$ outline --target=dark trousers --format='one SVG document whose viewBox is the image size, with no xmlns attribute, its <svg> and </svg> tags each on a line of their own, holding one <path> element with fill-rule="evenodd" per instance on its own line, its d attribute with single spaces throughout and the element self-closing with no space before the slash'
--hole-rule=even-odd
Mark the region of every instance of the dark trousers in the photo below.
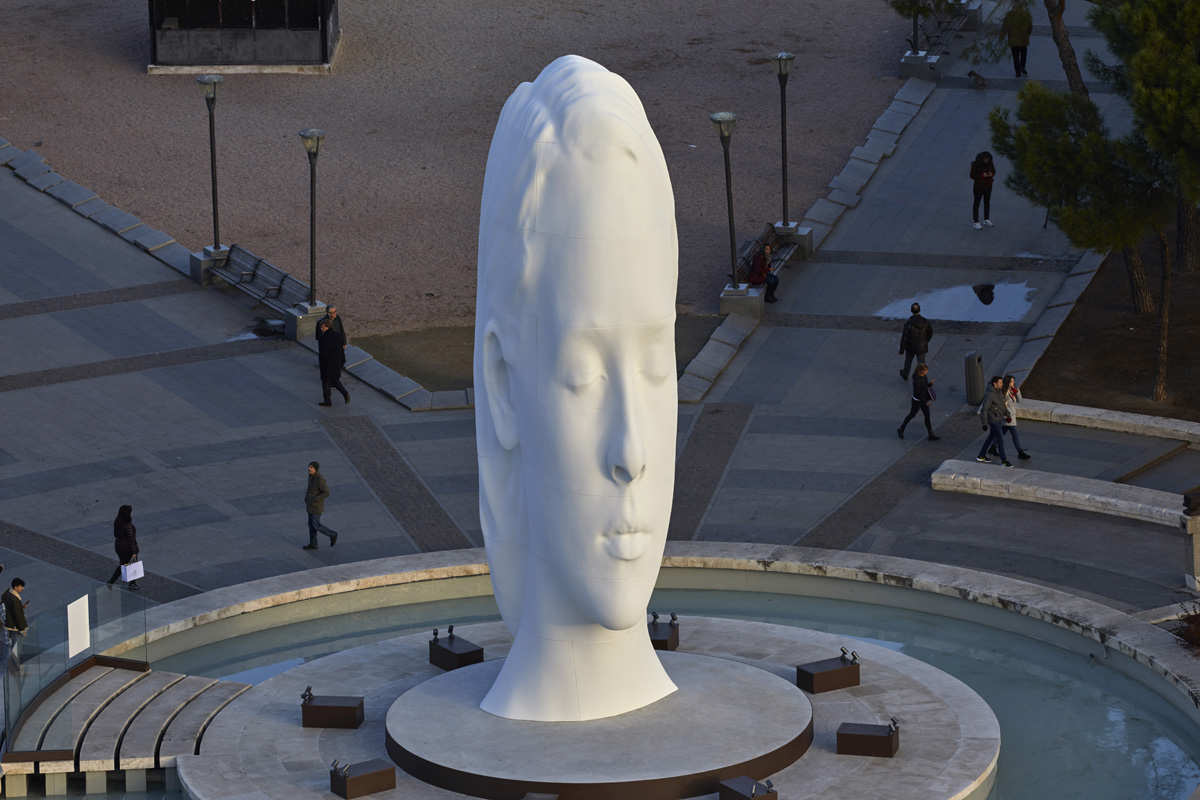
<svg viewBox="0 0 1200 800">
<path fill-rule="evenodd" d="M 988 450 L 993 446 L 998 449 L 1002 461 L 1008 461 L 1004 445 L 1003 438 L 1002 424 L 999 422 L 988 422 L 988 435 L 983 444 L 977 457 L 982 458 L 986 457 Z"/>
<path fill-rule="evenodd" d="M 904 364 L 902 371 L 904 378 L 908 377 L 914 357 L 918 363 L 923 365 L 926 364 L 926 352 L 915 352 L 910 350 L 906 350 Z"/>
<path fill-rule="evenodd" d="M 1026 73 L 1026 63 L 1028 46 L 1012 46 L 1011 48 L 1014 70 L 1018 77 Z"/>
<path fill-rule="evenodd" d="M 984 219 L 990 219 L 990 205 L 991 185 L 982 188 L 976 187 L 973 190 L 972 217 L 974 222 L 979 222 L 979 208 L 981 199 L 983 203 L 984 213 Z"/>
<path fill-rule="evenodd" d="M 348 402 L 349 393 L 340 381 L 341 367 L 332 369 L 322 368 L 321 373 L 323 402 L 327 403 L 331 403 L 331 389 L 336 388 Z"/>
<path fill-rule="evenodd" d="M 911 406 L 910 411 L 901 424 L 899 428 L 901 432 L 905 429 L 908 423 L 919 413 L 923 413 L 926 430 L 931 435 L 933 435 L 929 407 L 927 403 L 914 399 L 911 402 Z"/>
<path fill-rule="evenodd" d="M 321 533 L 329 537 L 331 544 L 337 535 L 336 531 L 325 526 L 321 522 L 321 515 L 309 513 L 308 518 L 309 544 L 315 548 L 318 542 L 317 533 Z"/>
<path fill-rule="evenodd" d="M 779 280 L 778 276 L 769 272 L 765 280 L 765 301 L 772 302 L 776 301 L 775 292 L 779 284 Z"/>
<path fill-rule="evenodd" d="M 978 186 L 972 191 L 971 210 L 971 216 L 972 222 L 979 222 L 979 200 L 983 200 L 983 219 L 991 219 L 991 186 L 986 186 L 980 189 Z"/>
<path fill-rule="evenodd" d="M 1013 425 L 1006 425 L 1003 427 L 1004 433 L 1008 433 L 1011 437 L 1014 445 L 1019 453 L 1024 451 L 1019 438 L 1017 426 Z"/>
</svg>

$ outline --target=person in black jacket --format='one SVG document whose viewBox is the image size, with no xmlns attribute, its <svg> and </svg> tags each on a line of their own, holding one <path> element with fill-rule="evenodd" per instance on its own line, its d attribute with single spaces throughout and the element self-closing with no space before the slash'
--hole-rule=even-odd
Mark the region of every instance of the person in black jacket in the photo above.
<svg viewBox="0 0 1200 800">
<path fill-rule="evenodd" d="M 900 371 L 901 378 L 907 380 L 914 356 L 919 364 L 925 365 L 928 346 L 933 334 L 932 324 L 920 314 L 920 304 L 915 302 L 910 307 L 912 315 L 904 324 L 901 335 L 899 353 L 905 355 L 904 364 Z"/>
<path fill-rule="evenodd" d="M 912 397 L 910 411 L 896 431 L 900 439 L 904 439 L 904 430 L 908 423 L 916 416 L 918 412 L 923 413 L 925 425 L 928 433 L 928 440 L 935 441 L 940 438 L 934 432 L 932 428 L 929 408 L 934 399 L 932 387 L 934 380 L 927 378 L 928 368 L 925 364 L 919 364 L 914 371 Z"/>
<path fill-rule="evenodd" d="M 972 224 L 975 230 L 981 230 L 985 225 L 989 227 L 993 225 L 990 219 L 990 200 L 996 169 L 991 152 L 979 152 L 970 167 L 969 176 L 973 183 Z M 982 225 L 979 219 L 979 206 L 982 199 L 984 209 Z"/>
<path fill-rule="evenodd" d="M 12 581 L 9 589 L 0 598 L 3 607 L 4 619 L 4 628 L 7 633 L 10 646 L 21 636 L 25 633 L 28 627 L 25 610 L 30 603 L 21 597 L 26 584 L 23 579 L 16 577 Z"/>
<path fill-rule="evenodd" d="M 322 319 L 318 326 L 317 333 L 319 362 L 322 386 L 323 400 L 319 405 L 327 407 L 331 406 L 331 388 L 336 388 L 343 396 L 346 404 L 350 403 L 350 396 L 340 379 L 341 371 L 345 363 L 344 345 L 345 341 L 344 335 L 333 328 L 327 319 Z"/>
<path fill-rule="evenodd" d="M 132 521 L 132 506 L 123 504 L 119 509 L 113 523 L 114 547 L 119 560 L 119 564 L 107 583 L 111 585 L 117 581 L 121 574 L 121 567 L 129 564 L 138 559 L 139 549 L 136 538 L 136 529 Z M 136 580 L 129 582 L 129 588 L 134 591 L 140 588 Z"/>
</svg>

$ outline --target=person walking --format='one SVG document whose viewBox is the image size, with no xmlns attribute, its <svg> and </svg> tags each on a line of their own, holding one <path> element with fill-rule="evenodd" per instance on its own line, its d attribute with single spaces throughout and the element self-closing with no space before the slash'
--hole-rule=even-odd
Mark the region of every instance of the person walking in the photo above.
<svg viewBox="0 0 1200 800">
<path fill-rule="evenodd" d="M 331 388 L 336 388 L 343 396 L 346 404 L 350 403 L 350 396 L 340 379 L 341 371 L 345 363 L 345 353 L 344 336 L 336 331 L 328 320 L 323 320 L 319 323 L 317 332 L 318 350 L 323 399 L 318 405 L 326 407 L 331 406 Z"/>
<path fill-rule="evenodd" d="M 983 428 L 988 431 L 988 435 L 979 451 L 976 461 L 983 463 L 991 463 L 991 459 L 986 455 L 993 444 L 998 450 L 1003 466 L 1008 467 L 1014 466 L 1007 460 L 1003 439 L 1002 427 L 1005 416 L 1005 406 L 1002 391 L 1002 379 L 998 376 L 994 376 L 990 381 L 991 388 L 985 397 L 980 407 L 979 411 L 983 424 Z"/>
<path fill-rule="evenodd" d="M 1019 386 L 1014 376 L 1006 375 L 1003 380 L 1001 391 L 1004 398 L 1006 413 L 1002 431 L 1011 437 L 1014 445 L 1018 452 L 1018 457 L 1023 460 L 1031 459 L 1031 455 L 1022 448 L 1017 428 L 1017 407 L 1022 398 Z M 997 449 L 994 447 L 989 451 L 989 455 L 998 455 Z"/>
<path fill-rule="evenodd" d="M 318 549 L 318 532 L 330 538 L 330 547 L 335 547 L 339 534 L 321 523 L 321 516 L 324 512 L 325 500 L 331 495 L 325 477 L 321 475 L 319 462 L 313 460 L 307 466 L 308 480 L 305 501 L 308 520 L 309 543 L 301 549 L 314 550 Z"/>
<path fill-rule="evenodd" d="M 122 568 L 137 560 L 139 555 L 139 549 L 136 538 L 136 529 L 132 521 L 132 506 L 123 504 L 119 509 L 113 523 L 114 546 L 120 563 L 106 582 L 110 585 L 114 584 L 121 575 Z M 141 589 L 136 580 L 131 580 L 128 588 L 135 591 Z"/>
<path fill-rule="evenodd" d="M 1006 36 L 1011 50 L 1014 69 L 1016 77 L 1027 76 L 1026 65 L 1027 53 L 1033 26 L 1033 19 L 1026 0 L 1015 0 L 1011 9 L 1005 16 L 1002 22 L 1002 29 Z"/>
<path fill-rule="evenodd" d="M 9 589 L 4 592 L 0 599 L 4 617 L 4 627 L 10 654 L 16 656 L 15 648 L 20 639 L 24 636 L 28 628 L 25 610 L 29 605 L 29 601 L 24 600 L 22 596 L 26 584 L 24 580 L 16 576 L 11 582 Z"/>
<path fill-rule="evenodd" d="M 914 357 L 919 364 L 925 364 L 929 343 L 933 335 L 933 328 L 929 320 L 920 314 L 921 308 L 919 304 L 915 302 L 910 307 L 911 315 L 902 328 L 899 353 L 905 355 L 904 365 L 900 370 L 901 379 L 907 380 Z"/>
<path fill-rule="evenodd" d="M 928 366 L 922 363 L 918 365 L 914 371 L 913 380 L 913 387 L 910 410 L 897 430 L 898 437 L 903 440 L 905 427 L 919 412 L 923 414 L 928 441 L 936 441 L 941 438 L 935 435 L 931 424 L 930 411 L 930 405 L 935 399 L 935 393 L 933 387 L 934 381 L 928 377 Z"/>
<path fill-rule="evenodd" d="M 993 226 L 990 217 L 990 198 L 995 175 L 995 166 L 991 152 L 984 151 L 979 153 L 971 165 L 969 175 L 973 182 L 972 225 L 976 230 L 980 230 L 984 226 Z M 982 224 L 980 223 L 979 208 L 982 199 L 984 212 Z"/>
</svg>

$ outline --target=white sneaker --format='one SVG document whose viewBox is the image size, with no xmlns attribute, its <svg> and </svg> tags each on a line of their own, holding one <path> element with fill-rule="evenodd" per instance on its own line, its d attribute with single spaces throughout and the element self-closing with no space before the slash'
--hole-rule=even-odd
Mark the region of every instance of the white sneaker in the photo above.
<svg viewBox="0 0 1200 800">
<path fill-rule="evenodd" d="M 978 222 L 973 222 L 972 225 L 975 230 L 980 230 L 982 229 L 982 225 Z"/>
<path fill-rule="evenodd" d="M 988 227 L 992 227 L 993 223 L 988 219 L 984 219 L 982 224 Z"/>
</svg>

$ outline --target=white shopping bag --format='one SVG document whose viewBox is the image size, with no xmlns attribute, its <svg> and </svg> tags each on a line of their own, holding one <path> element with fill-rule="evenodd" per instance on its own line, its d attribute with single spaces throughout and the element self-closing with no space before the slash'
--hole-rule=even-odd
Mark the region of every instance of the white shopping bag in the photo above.
<svg viewBox="0 0 1200 800">
<path fill-rule="evenodd" d="M 128 582 L 143 578 L 145 573 L 143 563 L 139 560 L 126 565 L 122 565 L 121 570 L 121 577 L 123 581 Z"/>
</svg>

